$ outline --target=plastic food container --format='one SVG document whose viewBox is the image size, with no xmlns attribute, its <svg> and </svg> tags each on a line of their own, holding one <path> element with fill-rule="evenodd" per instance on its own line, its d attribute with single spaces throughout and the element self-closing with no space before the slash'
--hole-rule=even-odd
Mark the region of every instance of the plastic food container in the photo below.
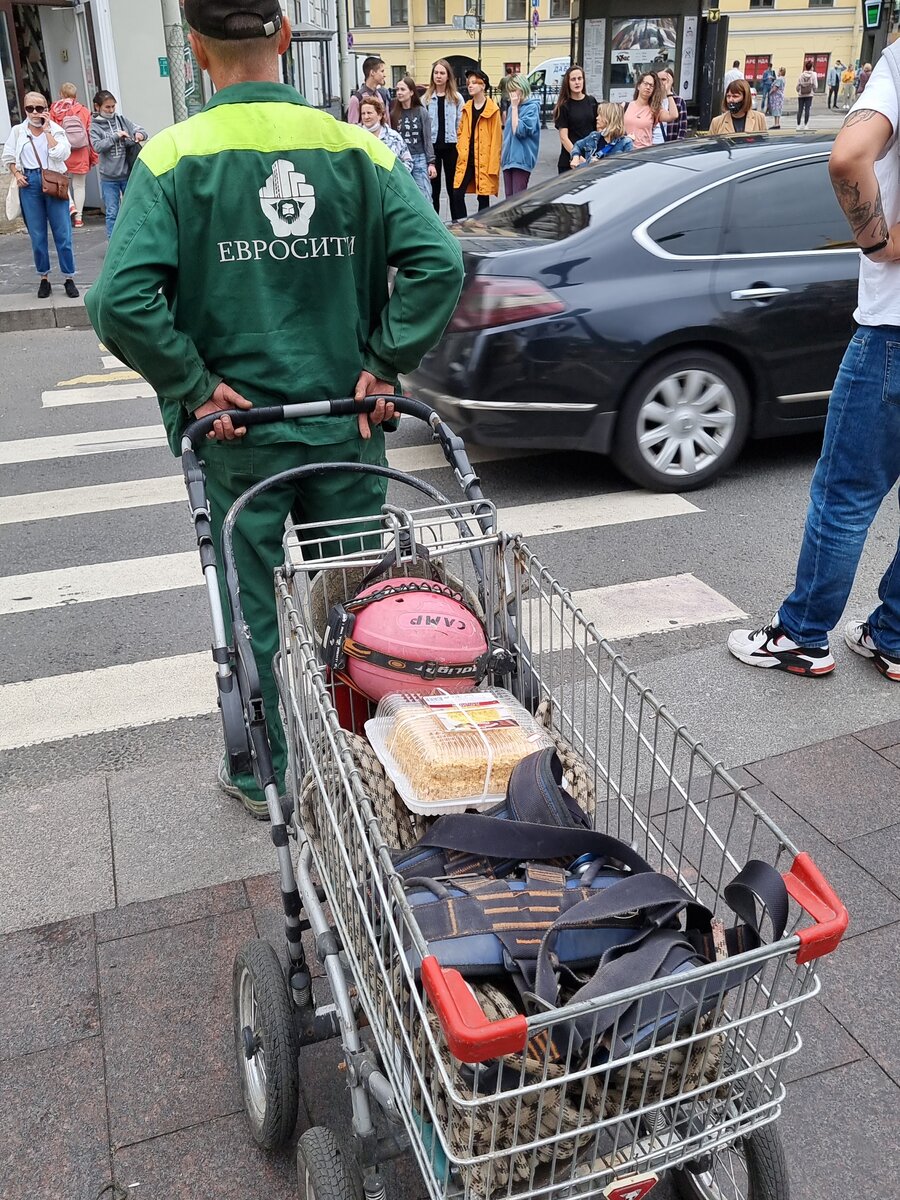
<svg viewBox="0 0 900 1200">
<path fill-rule="evenodd" d="M 413 811 L 427 816 L 489 807 L 504 798 L 511 770 L 522 758 L 553 744 L 544 727 L 504 688 L 486 692 L 453 695 L 442 692 L 428 696 L 392 694 L 380 700 L 375 716 L 364 725 L 369 741 L 405 804 Z"/>
</svg>

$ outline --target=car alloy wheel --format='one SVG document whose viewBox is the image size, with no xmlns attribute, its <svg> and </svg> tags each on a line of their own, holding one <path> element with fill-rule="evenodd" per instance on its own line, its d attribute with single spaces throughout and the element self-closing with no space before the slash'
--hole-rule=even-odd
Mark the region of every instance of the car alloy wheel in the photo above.
<svg viewBox="0 0 900 1200">
<path fill-rule="evenodd" d="M 741 375 L 729 361 L 704 348 L 681 350 L 651 364 L 630 387 L 617 422 L 615 441 L 616 461 L 626 475 L 643 486 L 662 492 L 682 491 L 707 485 L 736 459 L 748 433 L 750 413 L 748 393 Z"/>
<path fill-rule="evenodd" d="M 666 377 L 648 394 L 638 414 L 638 444 L 644 458 L 652 470 L 674 477 L 692 476 L 713 466 L 727 448 L 734 432 L 736 417 L 735 400 L 726 383 L 708 370 L 688 369 Z"/>
</svg>

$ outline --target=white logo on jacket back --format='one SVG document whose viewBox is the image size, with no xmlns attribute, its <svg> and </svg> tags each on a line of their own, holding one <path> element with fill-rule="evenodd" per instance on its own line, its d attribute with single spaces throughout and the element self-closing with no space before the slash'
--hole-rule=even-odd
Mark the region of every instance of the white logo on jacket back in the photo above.
<svg viewBox="0 0 900 1200">
<path fill-rule="evenodd" d="M 273 165 L 272 173 L 268 178 L 264 187 L 259 190 L 260 201 L 263 212 L 271 223 L 274 235 L 278 238 L 306 236 L 316 207 L 314 187 L 306 182 L 305 175 L 296 171 L 292 163 L 286 160 L 277 160 Z"/>
</svg>

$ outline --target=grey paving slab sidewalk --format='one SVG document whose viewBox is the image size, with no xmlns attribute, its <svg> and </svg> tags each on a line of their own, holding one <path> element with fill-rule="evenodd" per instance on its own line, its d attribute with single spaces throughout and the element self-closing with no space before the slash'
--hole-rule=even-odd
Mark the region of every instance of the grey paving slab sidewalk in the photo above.
<svg viewBox="0 0 900 1200">
<path fill-rule="evenodd" d="M 127 905 L 128 888 L 97 898 L 96 911 L 39 926 L 40 894 L 13 902 L 12 915 L 33 924 L 0 937 L 0 1122 L 7 1135 L 0 1170 L 0 1194 L 7 1200 L 95 1200 L 102 1195 L 143 1200 L 242 1200 L 251 1195 L 286 1200 L 296 1196 L 292 1148 L 271 1158 L 258 1153 L 244 1124 L 234 1064 L 231 1018 L 231 971 L 234 954 L 246 939 L 264 935 L 284 951 L 276 881 L 266 873 Z M 865 1194 L 889 1199 L 900 1194 L 900 895 L 900 721 L 893 722 L 746 765 L 739 774 L 753 796 L 799 846 L 811 853 L 851 911 L 849 936 L 823 967 L 823 993 L 808 1004 L 800 1028 L 805 1045 L 784 1071 L 788 1095 L 781 1121 L 795 1200 L 847 1200 L 865 1180 Z M 104 784 L 81 792 L 82 804 L 118 806 L 122 820 L 135 821 L 133 863 L 125 873 L 139 893 L 145 878 L 176 852 L 171 825 L 186 829 L 189 807 L 136 769 L 106 794 Z M 297 1132 L 313 1123 L 332 1124 L 343 1141 L 350 1138 L 349 1105 L 336 1041 L 301 1051 L 302 1096 Z M 78 800 L 59 784 L 34 803 L 34 838 L 48 853 L 63 853 L 67 806 Z M 387 1183 L 390 1200 L 421 1200 L 424 1188 L 409 1162 L 392 1166 Z M 101 839 L 72 852 L 70 879 L 76 892 L 91 861 L 109 852 Z M 194 799 L 195 814 L 206 805 L 211 813 L 205 840 L 214 845 L 215 823 L 244 819 L 225 802 Z M 247 820 L 244 833 L 259 840 L 259 872 L 268 872 L 272 852 L 258 826 Z M 674 1200 L 665 1180 L 653 1191 L 654 1200 Z M 2 845 L 0 852 L 7 863 L 14 847 Z M 4 889 L 7 921 L 12 889 Z"/>
</svg>

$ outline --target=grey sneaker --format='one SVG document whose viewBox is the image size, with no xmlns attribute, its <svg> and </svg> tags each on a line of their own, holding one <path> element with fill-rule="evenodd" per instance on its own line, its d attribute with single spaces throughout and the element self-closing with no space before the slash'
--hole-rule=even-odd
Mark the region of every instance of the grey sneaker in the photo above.
<svg viewBox="0 0 900 1200">
<path fill-rule="evenodd" d="M 895 682 L 900 682 L 900 658 L 889 656 L 878 649 L 871 635 L 869 626 L 867 622 L 851 621 L 845 625 L 844 633 L 845 641 L 849 648 L 858 654 L 872 660 L 877 670 L 889 680 Z"/>
<path fill-rule="evenodd" d="M 246 810 L 256 819 L 260 821 L 270 821 L 267 804 L 263 801 L 254 800 L 233 783 L 228 773 L 226 756 L 222 757 L 218 770 L 217 781 L 220 789 L 227 795 L 240 801 Z"/>
</svg>

